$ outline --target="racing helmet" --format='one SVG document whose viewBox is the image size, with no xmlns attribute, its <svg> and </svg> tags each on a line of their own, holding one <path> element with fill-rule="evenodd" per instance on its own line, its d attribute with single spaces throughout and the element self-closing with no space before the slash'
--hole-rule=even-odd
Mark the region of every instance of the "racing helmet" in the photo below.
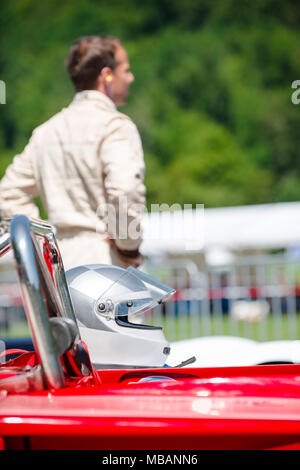
<svg viewBox="0 0 300 470">
<path fill-rule="evenodd" d="M 66 272 L 66 277 L 75 313 L 82 340 L 87 344 L 91 360 L 95 368 L 131 368 L 160 367 L 164 365 L 170 352 L 170 348 L 161 327 L 147 325 L 133 320 L 139 315 L 151 309 L 174 294 L 175 290 L 155 279 L 145 273 L 130 266 L 126 269 L 112 265 L 96 264 L 75 267 Z"/>
</svg>

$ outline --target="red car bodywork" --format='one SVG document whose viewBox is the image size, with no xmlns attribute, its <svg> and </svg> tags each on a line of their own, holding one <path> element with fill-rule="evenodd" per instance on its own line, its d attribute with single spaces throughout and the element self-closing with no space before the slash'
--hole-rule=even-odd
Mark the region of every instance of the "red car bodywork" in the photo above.
<svg viewBox="0 0 300 470">
<path fill-rule="evenodd" d="M 29 381 L 35 372 L 35 380 L 43 377 L 37 373 L 42 367 L 46 370 L 38 350 L 22 354 L 17 358 L 0 365 L 0 448 L 7 450 L 16 449 L 44 450 L 55 449 L 111 449 L 197 450 L 206 449 L 300 449 L 300 365 L 273 365 L 249 367 L 215 368 L 174 368 L 93 370 L 86 347 L 78 338 L 68 349 L 64 349 L 58 359 L 64 378 L 62 386 L 49 386 L 50 375 L 44 376 L 43 387 L 38 381 Z M 83 363 L 88 369 L 87 375 L 84 368 L 76 369 L 79 352 L 84 359 Z M 42 286 L 44 303 L 50 298 L 45 294 L 49 286 L 45 282 Z M 25 305 L 29 295 L 41 291 L 23 291 Z M 41 317 L 37 317 L 35 331 L 43 326 Z M 48 258 L 44 257 L 53 280 L 55 279 Z M 25 265 L 19 262 L 19 274 L 23 274 Z M 54 291 L 50 291 L 52 302 L 54 298 Z M 11 378 L 13 386 L 7 385 Z M 21 228 L 26 226 L 21 219 Z M 21 281 L 26 285 L 27 277 Z M 34 282 L 39 278 L 35 275 Z"/>
<path fill-rule="evenodd" d="M 300 366 L 296 365 L 266 366 L 204 369 L 194 368 L 167 368 L 148 370 L 103 370 L 96 372 L 102 383 L 97 385 L 87 378 L 71 381 L 66 388 L 30 393 L 0 394 L 0 445 L 6 449 L 178 449 L 300 449 Z M 149 376 L 163 379 L 150 382 L 141 382 L 142 379 Z"/>
</svg>

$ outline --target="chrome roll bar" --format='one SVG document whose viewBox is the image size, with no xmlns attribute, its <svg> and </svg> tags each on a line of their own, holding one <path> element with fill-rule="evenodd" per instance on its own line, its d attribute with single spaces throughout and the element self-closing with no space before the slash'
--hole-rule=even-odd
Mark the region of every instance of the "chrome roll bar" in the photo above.
<svg viewBox="0 0 300 470">
<path fill-rule="evenodd" d="M 10 219 L 2 220 L 0 230 L 0 257 L 12 249 L 13 252 L 25 310 L 32 335 L 35 351 L 42 365 L 46 383 L 49 388 L 62 388 L 65 383 L 64 374 L 51 328 L 50 316 L 55 316 L 71 320 L 75 331 L 76 339 L 80 339 L 80 335 L 71 300 L 67 284 L 62 260 L 52 226 L 44 222 L 29 220 L 25 215 L 18 215 Z M 39 243 L 40 238 L 47 245 L 51 263 L 53 280 L 44 259 Z M 47 291 L 47 297 L 44 296 Z"/>
<path fill-rule="evenodd" d="M 43 370 L 48 387 L 53 388 L 60 388 L 64 386 L 64 377 L 63 372 L 55 346 L 50 326 L 48 315 L 42 290 L 41 276 L 38 267 L 36 255 L 36 250 L 31 233 L 31 229 L 29 221 L 24 215 L 18 215 L 13 218 L 10 225 L 10 234 L 11 244 L 14 254 L 24 305 L 31 331 L 35 350 L 43 366 Z"/>
</svg>

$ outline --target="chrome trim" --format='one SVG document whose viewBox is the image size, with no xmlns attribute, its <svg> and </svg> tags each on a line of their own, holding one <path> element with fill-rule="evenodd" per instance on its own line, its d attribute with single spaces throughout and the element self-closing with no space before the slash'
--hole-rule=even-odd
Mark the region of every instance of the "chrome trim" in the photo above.
<svg viewBox="0 0 300 470">
<path fill-rule="evenodd" d="M 10 237 L 20 284 L 24 306 L 31 331 L 36 353 L 40 359 L 45 377 L 47 386 L 51 388 L 62 388 L 64 385 L 64 376 L 62 367 L 55 346 L 48 317 L 47 302 L 43 295 L 43 283 L 40 268 L 44 269 L 42 274 L 47 273 L 45 279 L 48 288 L 51 284 L 50 290 L 51 300 L 57 303 L 54 288 L 47 268 L 37 245 L 37 241 L 32 229 L 29 219 L 23 215 L 17 215 L 10 221 Z M 41 266 L 38 261 L 42 260 Z"/>
<path fill-rule="evenodd" d="M 50 232 L 47 236 L 48 241 L 52 256 L 52 265 L 54 281 L 56 287 L 63 307 L 65 317 L 70 319 L 76 324 L 77 328 L 77 335 L 80 340 L 80 334 L 75 315 L 74 310 L 69 291 L 62 259 L 58 245 L 54 233 Z"/>
<path fill-rule="evenodd" d="M 8 232 L 4 231 L 1 233 L 0 234 L 0 257 L 9 252 L 11 248 L 10 239 L 10 235 Z"/>
<path fill-rule="evenodd" d="M 3 391 L 17 393 L 24 393 L 32 391 L 39 391 L 44 389 L 43 378 L 43 373 L 40 364 L 32 367 L 28 367 L 22 374 L 18 374 L 12 377 L 9 377 L 5 379 L 1 378 L 0 383 L 0 391 Z M 1 371 L 5 373 L 5 369 Z M 12 369 L 7 369 L 10 371 Z"/>
<path fill-rule="evenodd" d="M 33 219 L 28 219 L 29 221 L 32 232 L 39 238 L 47 242 L 51 251 L 52 257 L 52 265 L 54 282 L 60 301 L 59 315 L 71 319 L 75 323 L 77 330 L 77 338 L 80 339 L 80 332 L 77 323 L 67 283 L 62 259 L 55 235 L 55 228 L 45 221 Z M 10 224 L 13 219 L 9 218 L 5 218 L 1 220 L 0 243 L 0 258 L 11 249 L 9 229 L 10 229 Z M 53 290 L 50 285 L 49 289 Z M 38 252 L 41 251 L 36 248 Z M 50 278 L 48 273 L 47 277 Z M 44 264 L 42 260 L 41 264 Z"/>
</svg>

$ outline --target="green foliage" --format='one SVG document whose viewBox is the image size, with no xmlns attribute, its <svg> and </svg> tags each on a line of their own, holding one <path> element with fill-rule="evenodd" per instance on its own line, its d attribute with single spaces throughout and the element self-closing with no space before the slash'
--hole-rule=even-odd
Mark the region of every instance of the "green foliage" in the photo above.
<svg viewBox="0 0 300 470">
<path fill-rule="evenodd" d="M 238 145 L 232 135 L 224 126 L 194 112 L 187 112 L 182 117 L 182 121 L 172 127 L 177 130 L 176 151 L 167 172 L 166 185 L 169 189 L 168 203 L 178 200 L 193 204 L 203 203 L 207 206 L 217 206 L 222 199 L 222 205 L 230 205 L 247 204 L 250 199 L 254 203 L 265 199 L 267 193 L 270 188 L 271 176 L 266 169 L 257 168 L 245 150 Z M 159 188 L 156 195 L 159 201 Z"/>
<path fill-rule="evenodd" d="M 300 42 L 300 9 L 296 2 L 268 0 L 239 1 L 235 0 L 200 1 L 188 0 L 145 0 L 141 3 L 136 0 L 70 1 L 47 0 L 39 3 L 33 0 L 16 0 L 2 5 L 0 19 L 1 39 L 0 78 L 6 82 L 8 104 L 0 107 L 0 177 L 14 154 L 21 151 L 34 128 L 70 102 L 74 93 L 63 64 L 70 46 L 77 37 L 89 34 L 112 34 L 120 37 L 128 51 L 135 79 L 128 104 L 123 110 L 135 121 L 141 133 L 145 151 L 147 197 L 148 203 L 191 204 L 204 203 L 207 207 L 295 200 L 300 199 L 300 107 L 291 103 L 291 83 L 299 78 Z"/>
</svg>

